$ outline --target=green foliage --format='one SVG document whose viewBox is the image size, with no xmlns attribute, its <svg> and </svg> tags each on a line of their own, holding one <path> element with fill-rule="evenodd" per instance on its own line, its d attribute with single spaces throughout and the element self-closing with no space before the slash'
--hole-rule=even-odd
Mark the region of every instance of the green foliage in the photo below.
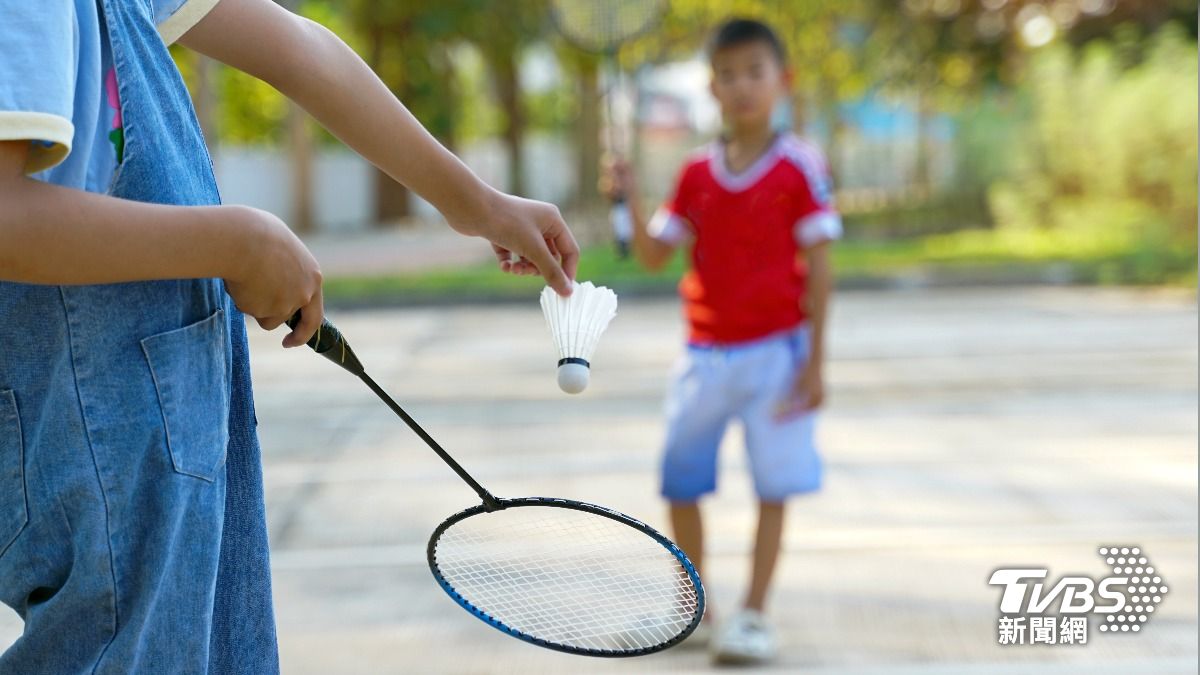
<svg viewBox="0 0 1200 675">
<path fill-rule="evenodd" d="M 578 113 L 579 100 L 573 88 L 565 81 L 562 86 L 539 92 L 527 93 L 525 102 L 531 128 L 546 131 L 570 131 Z"/>
<path fill-rule="evenodd" d="M 872 19 L 869 10 L 875 6 L 868 0 L 674 0 L 658 29 L 622 47 L 621 57 L 624 67 L 635 69 L 638 65 L 688 57 L 701 50 L 712 31 L 722 22 L 733 17 L 754 18 L 767 23 L 778 33 L 788 49 L 789 62 L 793 67 L 796 88 L 803 95 L 810 97 L 820 95 L 835 101 L 850 99 L 862 93 L 868 84 L 863 67 L 867 41 L 863 32 L 846 29 Z"/>
<path fill-rule="evenodd" d="M 215 70 L 218 105 L 217 127 L 222 142 L 238 145 L 263 144 L 279 144 L 284 138 L 288 104 L 286 98 L 266 83 L 233 68 L 220 67 Z"/>
<path fill-rule="evenodd" d="M 1028 106 L 1016 95 L 1005 89 L 993 88 L 975 98 L 975 104 L 961 110 L 953 116 L 955 127 L 954 145 L 955 159 L 954 192 L 969 196 L 982 211 L 986 206 L 986 193 L 993 184 L 1012 175 L 1014 168 L 1014 157 L 1010 149 L 1020 142 L 1021 124 L 1029 115 Z"/>
<path fill-rule="evenodd" d="M 465 143 L 496 136 L 503 128 L 503 120 L 500 110 L 491 103 L 489 87 L 489 75 L 487 65 L 479 50 L 470 46 L 461 46 L 453 52 L 462 94 L 463 111 L 458 120 L 459 126 L 457 136 L 459 140 Z"/>
<path fill-rule="evenodd" d="M 1061 45 L 1037 54 L 1021 92 L 1030 107 L 1031 116 L 1009 147 L 1014 165 L 1009 177 L 997 181 L 990 192 L 990 203 L 999 228 L 1011 231 L 1040 229 L 1074 242 L 1078 248 L 1138 252 L 1143 259 L 1159 251 L 1164 258 L 1189 257 L 1195 263 L 1197 203 L 1197 72 L 1194 43 L 1178 27 L 1168 26 L 1154 36 L 1142 61 L 1124 66 L 1110 42 L 1091 43 L 1079 57 Z"/>
</svg>

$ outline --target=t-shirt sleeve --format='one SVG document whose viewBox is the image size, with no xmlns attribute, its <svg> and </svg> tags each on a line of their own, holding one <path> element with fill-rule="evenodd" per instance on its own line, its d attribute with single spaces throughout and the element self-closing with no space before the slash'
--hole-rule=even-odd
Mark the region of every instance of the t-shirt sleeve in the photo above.
<svg viewBox="0 0 1200 675">
<path fill-rule="evenodd" d="M 45 0 L 37 2 L 26 0 L 0 0 L 0 71 L 0 141 L 28 141 L 31 146 L 24 172 L 31 174 L 56 166 L 69 154 L 74 133 L 73 114 L 76 66 L 75 57 L 75 5 L 69 0 Z"/>
<path fill-rule="evenodd" d="M 689 212 L 689 205 L 693 196 L 686 168 L 681 174 L 670 197 L 654 214 L 647 226 L 647 232 L 652 238 L 672 246 L 682 245 L 694 237 L 694 227 L 685 214 Z"/>
<path fill-rule="evenodd" d="M 152 0 L 155 21 L 162 40 L 169 45 L 176 41 L 195 25 L 216 5 L 219 0 Z"/>
<path fill-rule="evenodd" d="M 803 249 L 825 242 L 840 239 L 843 230 L 841 217 L 834 204 L 832 178 L 827 161 L 820 151 L 811 146 L 806 145 L 797 147 L 791 151 L 791 159 L 799 167 L 802 177 L 799 199 L 800 211 L 794 226 L 794 235 L 797 242 Z"/>
</svg>

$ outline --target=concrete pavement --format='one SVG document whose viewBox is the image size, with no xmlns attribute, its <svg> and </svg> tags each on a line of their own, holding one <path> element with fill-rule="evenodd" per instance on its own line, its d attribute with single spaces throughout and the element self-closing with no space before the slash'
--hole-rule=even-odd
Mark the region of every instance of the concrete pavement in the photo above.
<svg viewBox="0 0 1200 675">
<path fill-rule="evenodd" d="M 827 488 L 793 504 L 771 614 L 779 625 L 784 655 L 770 672 L 907 673 L 1195 673 L 1197 662 L 1197 321 L 1194 298 L 1154 291 L 1024 288 L 961 291 L 851 292 L 838 296 L 831 336 L 830 404 L 818 431 L 828 466 Z M 357 380 L 306 350 L 280 350 L 281 335 L 252 330 L 253 366 L 266 471 L 280 645 L 286 673 L 450 673 L 695 672 L 709 668 L 703 651 L 682 647 L 657 656 L 613 662 L 558 654 L 507 638 L 456 607 L 432 580 L 424 561 L 425 538 L 442 517 L 475 502 L 474 495 Z M 677 308 L 669 301 L 626 302 L 599 348 L 590 391 L 570 398 L 554 387 L 554 356 L 534 298 L 526 306 L 346 312 L 332 316 L 376 378 L 478 478 L 500 496 L 554 495 L 601 503 L 665 527 L 655 474 L 665 376 L 681 344 Z M 1096 547 L 1127 542 L 1144 548 L 1172 589 L 1140 634 L 1107 635 L 1092 629 L 1088 646 L 996 645 L 999 590 L 986 585 L 992 569 L 1016 565 L 1048 566 L 1052 577 L 1068 573 L 1104 575 Z M 705 504 L 711 535 L 706 583 L 718 615 L 734 606 L 742 592 L 753 525 L 753 502 L 738 433 L 730 433 L 723 451 L 722 491 Z M 19 628 L 10 612 L 0 617 L 0 646 L 10 641 Z"/>
<path fill-rule="evenodd" d="M 1149 292 L 1055 289 L 843 294 L 837 302 L 828 376 L 833 397 L 819 433 L 829 468 L 827 490 L 793 504 L 773 612 L 785 649 L 775 672 L 1196 672 L 1196 317 L 1192 299 Z M 692 672 L 709 667 L 703 651 L 680 649 L 644 659 L 614 662 L 558 655 L 505 637 L 458 609 L 433 582 L 424 563 L 424 540 L 442 517 L 474 502 L 474 496 L 356 380 L 310 354 L 273 348 L 278 336 L 255 335 L 255 374 L 267 470 L 281 646 L 286 671 L 294 673 L 425 673 Z M 681 343 L 676 308 L 672 302 L 625 303 L 596 356 L 592 389 L 576 399 L 557 392 L 549 341 L 533 298 L 527 307 L 381 311 L 334 316 L 370 370 L 461 462 L 498 495 L 558 495 L 602 503 L 665 527 L 654 483 L 664 377 Z M 995 567 L 1016 564 L 1047 565 L 1053 576 L 1070 572 L 1103 574 L 1096 547 L 1126 541 L 1143 546 L 1173 587 L 1143 634 L 1093 635 L 1087 647 L 997 646 L 998 591 L 985 583 Z M 736 432 L 727 437 L 721 493 L 705 505 L 711 528 L 708 585 L 718 614 L 734 605 L 742 592 L 753 525 L 753 502 Z"/>
</svg>

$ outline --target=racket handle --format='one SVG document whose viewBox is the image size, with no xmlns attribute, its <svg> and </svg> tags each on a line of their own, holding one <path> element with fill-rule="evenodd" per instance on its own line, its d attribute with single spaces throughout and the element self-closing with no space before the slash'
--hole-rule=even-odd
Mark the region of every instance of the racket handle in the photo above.
<svg viewBox="0 0 1200 675">
<path fill-rule="evenodd" d="M 610 209 L 610 220 L 620 258 L 624 259 L 629 256 L 630 248 L 630 243 L 633 237 L 633 221 L 628 202 L 622 194 L 613 198 Z"/>
<path fill-rule="evenodd" d="M 332 361 L 346 370 L 360 377 L 364 372 L 363 366 L 338 329 L 326 318 L 313 336 L 308 340 L 307 345 L 317 353 Z M 294 329 L 301 318 L 301 312 L 297 311 L 287 322 L 288 327 Z"/>
</svg>

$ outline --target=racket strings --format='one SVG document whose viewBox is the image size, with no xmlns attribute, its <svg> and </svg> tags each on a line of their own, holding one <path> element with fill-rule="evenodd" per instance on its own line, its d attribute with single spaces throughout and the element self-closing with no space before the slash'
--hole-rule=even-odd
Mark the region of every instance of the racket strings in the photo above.
<svg viewBox="0 0 1200 675">
<path fill-rule="evenodd" d="M 572 648 L 630 651 L 658 646 L 683 633 L 699 612 L 699 597 L 690 576 L 671 552 L 643 532 L 601 516 L 562 508 L 521 507 L 468 518 L 444 530 L 435 547 L 435 565 L 448 584 L 470 604 L 507 627 L 525 635 Z"/>
<path fill-rule="evenodd" d="M 623 42 L 645 31 L 659 19 L 664 7 L 662 0 L 554 0 L 555 15 L 560 29 L 569 40 L 590 51 L 602 52 L 614 49 Z"/>
</svg>

